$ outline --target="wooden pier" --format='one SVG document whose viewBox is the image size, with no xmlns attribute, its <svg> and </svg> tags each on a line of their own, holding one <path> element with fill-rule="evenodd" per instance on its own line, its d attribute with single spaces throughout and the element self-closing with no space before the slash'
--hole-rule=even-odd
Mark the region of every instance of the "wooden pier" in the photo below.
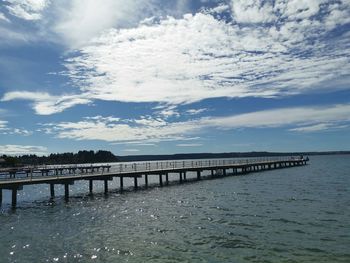
<svg viewBox="0 0 350 263">
<path fill-rule="evenodd" d="M 134 188 L 139 189 L 138 180 L 144 177 L 144 186 L 148 188 L 148 182 L 149 176 L 156 176 L 159 180 L 159 186 L 169 185 L 169 173 L 178 174 L 179 183 L 187 182 L 187 173 L 195 173 L 195 180 L 201 180 L 203 176 L 203 172 L 208 171 L 210 178 L 220 178 L 225 176 L 242 175 L 253 172 L 306 165 L 309 159 L 300 157 L 291 157 L 289 158 L 266 158 L 239 160 L 232 159 L 228 160 L 206 160 L 202 161 L 198 160 L 147 162 L 143 163 L 125 163 L 110 165 L 69 165 L 36 167 L 14 168 L 0 170 L 0 206 L 2 202 L 2 194 L 3 190 L 8 190 L 12 191 L 12 200 L 11 204 L 14 209 L 17 205 L 17 192 L 23 189 L 23 186 L 41 184 L 48 184 L 51 198 L 55 198 L 55 185 L 64 185 L 64 197 L 67 202 L 69 199 L 69 186 L 74 184 L 75 182 L 84 180 L 89 182 L 89 193 L 93 194 L 93 181 L 104 181 L 104 192 L 108 194 L 108 181 L 112 181 L 115 177 L 119 177 L 120 183 L 120 191 L 123 191 L 124 183 L 124 178 L 134 178 Z"/>
</svg>

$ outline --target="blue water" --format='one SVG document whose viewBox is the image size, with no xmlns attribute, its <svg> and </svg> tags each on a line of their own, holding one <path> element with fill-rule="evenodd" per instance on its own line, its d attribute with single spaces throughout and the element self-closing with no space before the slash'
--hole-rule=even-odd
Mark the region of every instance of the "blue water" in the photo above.
<svg viewBox="0 0 350 263">
<path fill-rule="evenodd" d="M 0 216 L 0 262 L 176 262 L 350 262 L 350 156 L 313 156 L 307 166 L 253 173 L 243 176 L 235 176 L 212 180 L 205 180 L 183 184 L 174 183 L 162 188 L 156 186 L 158 178 L 153 179 L 154 187 L 137 191 L 130 190 L 119 194 L 117 180 L 110 184 L 110 192 L 108 196 L 104 196 L 102 184 L 96 183 L 94 190 L 96 194 L 92 197 L 87 196 L 88 186 L 87 182 L 77 183 L 71 188 L 71 201 L 66 204 L 61 196 L 50 202 L 48 186 L 27 186 L 19 193 L 18 208 L 13 212 L 9 207 L 9 192 L 4 191 L 5 197 Z M 56 188 L 56 195 L 63 195 L 63 188 Z M 178 180 L 178 175 L 171 175 L 169 179 Z M 126 185 L 133 185 L 131 179 Z"/>
</svg>

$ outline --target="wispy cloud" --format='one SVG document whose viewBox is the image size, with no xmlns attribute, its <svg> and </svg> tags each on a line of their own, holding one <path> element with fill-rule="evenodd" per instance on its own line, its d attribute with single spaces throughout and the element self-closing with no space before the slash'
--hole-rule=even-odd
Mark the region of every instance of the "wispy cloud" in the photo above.
<svg viewBox="0 0 350 263">
<path fill-rule="evenodd" d="M 0 154 L 12 155 L 23 154 L 33 154 L 42 155 L 47 154 L 47 148 L 42 146 L 38 146 L 20 145 L 0 145 Z"/>
<path fill-rule="evenodd" d="M 206 108 L 203 108 L 199 109 L 190 109 L 185 112 L 191 115 L 196 115 L 204 112 L 208 110 Z"/>
<path fill-rule="evenodd" d="M 204 145 L 202 144 L 197 144 L 191 143 L 193 144 L 187 144 L 181 143 L 183 144 L 178 144 L 175 146 L 182 147 L 199 147 Z"/>
<path fill-rule="evenodd" d="M 4 1 L 5 2 L 5 6 L 11 15 L 12 15 L 25 20 L 38 20 L 42 18 L 42 13 L 45 8 L 49 5 L 50 1 L 51 0 L 8 0 Z"/>
<path fill-rule="evenodd" d="M 0 22 L 2 20 L 7 22 L 11 22 L 10 21 L 4 14 L 0 12 Z"/>
<path fill-rule="evenodd" d="M 1 100 L 1 101 L 22 100 L 29 100 L 33 102 L 33 107 L 37 114 L 44 115 L 48 115 L 64 111 L 66 109 L 79 104 L 86 104 L 92 101 L 87 98 L 80 95 L 70 95 L 54 96 L 44 92 L 39 92 L 17 91 L 13 91 L 5 94 Z"/>
<path fill-rule="evenodd" d="M 3 130 L 7 129 L 7 123 L 9 122 L 0 120 L 0 131 Z"/>
<path fill-rule="evenodd" d="M 79 140 L 101 140 L 116 143 L 149 143 L 163 141 L 174 141 L 190 139 L 197 135 L 202 133 L 210 128 L 231 130 L 243 128 L 282 128 L 296 132 L 301 132 L 306 130 L 315 131 L 330 129 L 335 127 L 342 128 L 346 128 L 350 121 L 350 104 L 340 104 L 338 105 L 330 105 L 326 107 L 308 107 L 282 108 L 248 113 L 222 117 L 207 117 L 181 122 L 168 122 L 164 120 L 148 118 L 124 121 L 110 121 L 110 119 L 101 117 L 97 119 L 90 118 L 77 122 L 66 122 L 47 124 L 51 132 L 59 138 L 65 138 Z M 200 143 L 185 143 L 177 145 L 180 146 L 200 146 Z"/>
<path fill-rule="evenodd" d="M 0 120 L 0 134 L 5 135 L 17 135 L 28 136 L 33 134 L 33 132 L 26 129 L 20 128 L 12 128 L 8 126 L 8 121 Z M 1 111 L 0 109 L 0 113 L 1 115 Z"/>
<path fill-rule="evenodd" d="M 304 126 L 296 128 L 290 129 L 290 131 L 294 131 L 298 132 L 309 133 L 321 131 L 325 131 L 330 130 L 330 131 L 347 128 L 350 126 L 348 125 L 342 125 L 331 123 L 319 123 L 321 124 L 317 124 L 308 126 Z"/>
<path fill-rule="evenodd" d="M 128 152 L 138 152 L 141 150 L 137 149 L 124 149 L 121 151 Z"/>
</svg>

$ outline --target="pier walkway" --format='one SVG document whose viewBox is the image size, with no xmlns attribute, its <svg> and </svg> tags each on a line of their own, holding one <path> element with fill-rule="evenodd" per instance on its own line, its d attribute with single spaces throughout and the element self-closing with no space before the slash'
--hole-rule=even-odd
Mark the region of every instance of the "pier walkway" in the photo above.
<svg viewBox="0 0 350 263">
<path fill-rule="evenodd" d="M 159 178 L 159 185 L 162 186 L 169 183 L 169 174 L 172 173 L 178 174 L 179 182 L 182 183 L 187 180 L 187 173 L 194 173 L 197 180 L 201 180 L 204 171 L 209 171 L 210 177 L 215 178 L 231 175 L 240 175 L 258 171 L 276 169 L 306 165 L 309 159 L 300 157 L 290 157 L 288 158 L 273 158 L 237 159 L 190 160 L 178 161 L 167 161 L 135 163 L 124 163 L 109 165 L 70 165 L 48 166 L 2 169 L 0 169 L 0 206 L 2 202 L 2 194 L 3 190 L 8 190 L 12 191 L 12 207 L 15 208 L 17 204 L 17 192 L 27 185 L 45 184 L 49 185 L 51 198 L 55 198 L 55 185 L 64 185 L 64 196 L 67 201 L 69 200 L 69 186 L 74 184 L 77 181 L 89 181 L 89 193 L 93 194 L 93 181 L 104 181 L 104 192 L 108 194 L 108 182 L 119 176 L 120 184 L 120 191 L 123 191 L 123 178 L 134 178 L 134 188 L 138 189 L 138 179 L 143 178 L 145 187 L 148 187 L 148 176 L 155 176 Z"/>
</svg>

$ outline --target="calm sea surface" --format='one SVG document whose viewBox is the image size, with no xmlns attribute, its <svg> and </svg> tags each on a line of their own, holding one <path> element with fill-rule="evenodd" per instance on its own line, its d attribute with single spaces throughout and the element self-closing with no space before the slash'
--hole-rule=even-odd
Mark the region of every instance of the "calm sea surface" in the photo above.
<svg viewBox="0 0 350 263">
<path fill-rule="evenodd" d="M 62 200 L 63 188 L 56 187 L 56 198 L 54 202 L 49 201 L 49 191 L 47 186 L 26 186 L 19 194 L 17 211 L 9 210 L 10 192 L 4 190 L 4 203 L 0 215 L 0 262 L 192 262 L 350 262 L 350 156 L 313 156 L 307 166 L 254 173 L 243 176 L 228 177 L 214 180 L 205 180 L 180 185 L 175 183 L 168 187 L 159 188 L 155 186 L 146 190 L 118 192 L 118 180 L 110 184 L 111 193 L 104 197 L 102 184 L 96 183 L 94 187 L 96 194 L 92 197 L 87 196 L 88 190 L 88 182 L 76 183 L 71 189 L 71 198 L 69 204 Z M 179 179 L 174 174 L 171 179 Z M 132 185 L 132 180 L 124 184 Z"/>
</svg>

